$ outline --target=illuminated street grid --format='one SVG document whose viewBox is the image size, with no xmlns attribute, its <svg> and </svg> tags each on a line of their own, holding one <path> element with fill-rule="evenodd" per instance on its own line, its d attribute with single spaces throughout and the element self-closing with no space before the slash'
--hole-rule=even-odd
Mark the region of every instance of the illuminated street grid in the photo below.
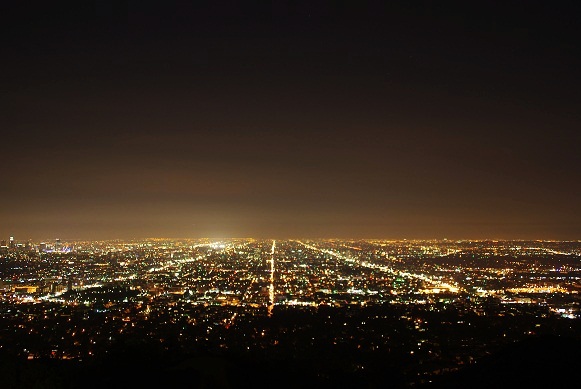
<svg viewBox="0 0 581 389">
<path fill-rule="evenodd" d="M 570 318 L 577 318 L 581 273 L 581 242 L 521 241 L 472 241 L 286 240 L 282 241 L 243 239 L 218 241 L 202 240 L 151 240 L 135 241 L 29 243 L 3 247 L 0 290 L 2 300 L 14 303 L 48 301 L 70 304 L 92 304 L 91 293 L 79 293 L 85 290 L 94 291 L 104 287 L 123 286 L 137 292 L 132 298 L 150 309 L 158 302 L 164 302 L 169 298 L 177 298 L 192 304 L 263 308 L 270 314 L 275 306 L 362 305 L 389 302 L 394 304 L 425 303 L 451 301 L 461 296 L 480 298 L 492 297 L 503 303 L 544 304 Z"/>
<path fill-rule="evenodd" d="M 111 348 L 122 347 L 126 342 L 140 342 L 173 353 L 209 353 L 249 361 L 257 358 L 275 369 L 277 364 L 271 357 L 292 359 L 304 369 L 312 368 L 311 355 L 319 354 L 318 370 L 330 374 L 338 366 L 354 372 L 377 368 L 373 361 L 384 360 L 408 383 L 429 382 L 433 377 L 470 365 L 506 344 L 539 334 L 580 337 L 581 243 L 538 241 L 429 241 L 341 240 L 183 240 L 153 239 L 140 241 L 62 242 L 20 243 L 14 240 L 0 248 L 0 348 L 24 360 L 53 358 L 82 360 L 105 357 Z"/>
</svg>

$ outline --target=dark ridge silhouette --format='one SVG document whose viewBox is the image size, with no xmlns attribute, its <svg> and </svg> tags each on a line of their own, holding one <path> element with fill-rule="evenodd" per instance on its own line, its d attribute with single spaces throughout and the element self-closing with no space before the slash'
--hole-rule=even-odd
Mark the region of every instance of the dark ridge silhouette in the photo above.
<svg viewBox="0 0 581 389">
<path fill-rule="evenodd" d="M 566 385 L 573 387 L 580 387 L 581 383 L 579 372 L 581 365 L 581 341 L 572 338 L 547 335 L 524 340 L 505 347 L 498 352 L 478 360 L 476 364 L 454 373 L 435 378 L 432 384 L 425 385 L 426 388 L 544 388 Z"/>
<path fill-rule="evenodd" d="M 250 387 L 262 384 L 275 385 L 280 388 L 312 387 L 323 388 L 354 387 L 372 388 L 398 388 L 409 387 L 395 369 L 379 369 L 370 374 L 351 371 L 340 361 L 297 360 L 292 358 L 274 358 L 268 355 L 247 357 L 243 355 L 223 357 L 201 352 L 195 354 L 185 353 L 164 353 L 158 348 L 136 342 L 111 350 L 107 357 L 96 361 L 87 362 L 52 360 L 24 362 L 4 353 L 0 357 L 0 387 L 5 389 L 34 388 L 52 389 L 93 388 L 158 388 L 171 387 L 194 388 L 227 388 Z M 543 388 L 560 386 L 579 387 L 579 374 L 581 342 L 574 338 L 551 336 L 540 336 L 509 345 L 497 352 L 479 360 L 474 364 L 457 372 L 430 378 L 434 382 L 418 386 L 430 389 L 439 388 Z M 321 368 L 321 363 L 334 366 Z"/>
</svg>

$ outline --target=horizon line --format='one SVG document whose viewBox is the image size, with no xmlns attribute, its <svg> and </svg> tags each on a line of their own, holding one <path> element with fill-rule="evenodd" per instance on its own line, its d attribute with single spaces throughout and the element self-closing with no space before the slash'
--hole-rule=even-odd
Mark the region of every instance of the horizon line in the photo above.
<svg viewBox="0 0 581 389">
<path fill-rule="evenodd" d="M 79 238 L 61 238 L 57 237 L 38 239 L 29 238 L 22 240 L 14 240 L 22 242 L 40 242 L 57 240 L 69 242 L 74 241 L 136 241 L 159 240 L 213 240 L 217 241 L 222 240 L 279 240 L 283 241 L 300 240 L 349 240 L 372 241 L 471 241 L 475 242 L 494 241 L 499 242 L 503 241 L 540 242 L 581 242 L 581 238 L 573 239 L 537 238 L 444 238 L 405 238 L 357 237 L 238 237 L 234 236 L 230 237 L 210 237 L 143 237 L 121 238 L 105 238 L 101 239 Z"/>
</svg>

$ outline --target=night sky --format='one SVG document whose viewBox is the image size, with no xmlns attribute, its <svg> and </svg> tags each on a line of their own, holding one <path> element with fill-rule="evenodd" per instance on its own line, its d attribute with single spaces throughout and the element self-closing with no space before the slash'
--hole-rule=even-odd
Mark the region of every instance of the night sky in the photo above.
<svg viewBox="0 0 581 389">
<path fill-rule="evenodd" d="M 432 2 L 390 6 L 374 2 L 275 2 L 257 7 L 235 2 L 164 2 L 163 7 L 144 1 L 116 2 L 45 2 L 39 6 L 17 1 L 0 7 L 0 169 L 0 239 L 95 239 L 165 237 L 187 238 L 224 237 L 450 238 L 581 239 L 581 30 L 576 2 L 504 2 L 462 6 Z"/>
</svg>

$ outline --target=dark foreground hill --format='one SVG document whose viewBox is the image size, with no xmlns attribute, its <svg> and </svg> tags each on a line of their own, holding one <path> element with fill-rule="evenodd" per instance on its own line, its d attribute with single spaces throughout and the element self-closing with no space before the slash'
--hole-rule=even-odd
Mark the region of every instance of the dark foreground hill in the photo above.
<svg viewBox="0 0 581 389">
<path fill-rule="evenodd" d="M 480 360 L 475 364 L 452 374 L 440 377 L 430 385 L 426 385 L 427 388 L 546 388 L 567 385 L 571 387 L 581 387 L 581 342 L 575 339 L 553 336 L 545 336 L 534 338 L 530 338 L 508 346 L 497 352 Z"/>
<path fill-rule="evenodd" d="M 300 387 L 329 387 L 399 388 L 408 386 L 399 372 L 395 369 L 368 372 L 343 370 L 339 357 L 335 362 L 337 368 L 320 371 L 315 363 L 293 360 L 270 359 L 266 357 L 253 359 L 220 357 L 209 354 L 166 354 L 155 348 L 139 345 L 130 345 L 110 352 L 106 358 L 96 361 L 87 362 L 52 360 L 28 361 L 18 360 L 3 354 L 0 369 L 0 388 L 12 389 L 127 388 L 225 388 L 252 387 L 264 385 L 293 388 Z M 551 336 L 528 339 L 508 346 L 496 353 L 479 360 L 475 364 L 453 373 L 434 378 L 432 383 L 420 387 L 427 388 L 536 388 L 568 385 L 579 388 L 579 370 L 581 366 L 581 342 L 575 339 Z"/>
</svg>

